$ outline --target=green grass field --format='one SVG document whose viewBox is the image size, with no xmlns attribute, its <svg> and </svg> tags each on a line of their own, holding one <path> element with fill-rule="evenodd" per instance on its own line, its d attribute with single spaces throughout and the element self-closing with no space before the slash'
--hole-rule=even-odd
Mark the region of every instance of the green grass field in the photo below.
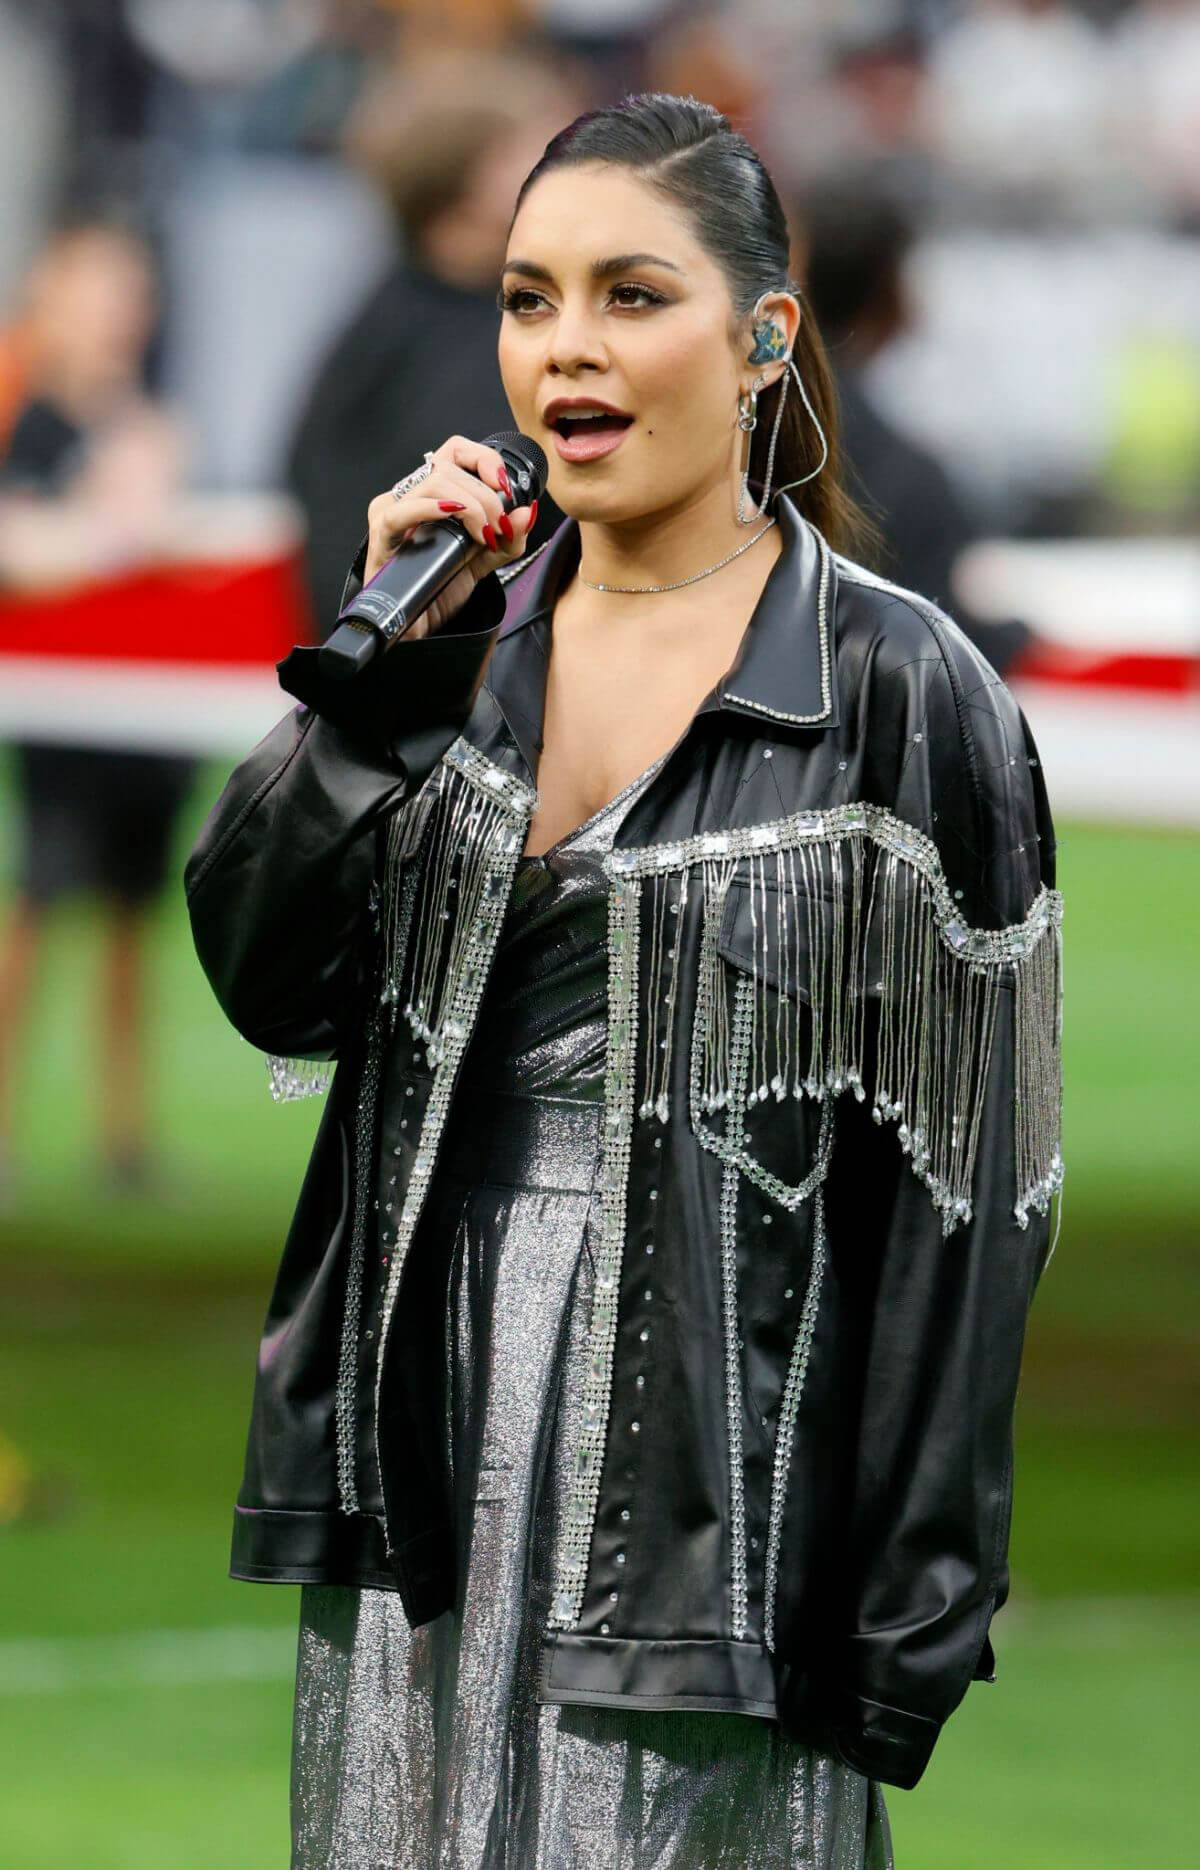
<svg viewBox="0 0 1200 1870">
<path fill-rule="evenodd" d="M 24 1182 L 0 1240 L 0 1428 L 32 1459 L 54 1514 L 0 1533 L 0 1867 L 17 1870 L 283 1870 L 287 1863 L 287 1765 L 297 1592 L 229 1582 L 224 1573 L 258 1334 L 276 1258 L 318 1114 L 317 1102 L 275 1107 L 261 1058 L 225 1026 L 194 961 L 179 887 L 154 923 L 155 1091 L 170 1185 L 153 1204 L 96 1195 L 88 981 L 98 959 L 95 911 L 64 909 L 50 939 L 15 1149 Z M 914 1793 L 889 1793 L 898 1870 L 1168 1870 L 1194 1862 L 1187 1779 L 1200 1627 L 1196 1322 L 1200 1297 L 1197 1021 L 1192 933 L 1200 910 L 1200 839 L 1061 825 L 1059 879 L 1066 896 L 1067 1178 L 1060 1239 L 1035 1301 L 1018 1406 L 1011 1601 L 993 1623 L 997 1683 L 972 1685 Z M 179 864 L 224 773 L 206 772 L 179 835 Z"/>
</svg>

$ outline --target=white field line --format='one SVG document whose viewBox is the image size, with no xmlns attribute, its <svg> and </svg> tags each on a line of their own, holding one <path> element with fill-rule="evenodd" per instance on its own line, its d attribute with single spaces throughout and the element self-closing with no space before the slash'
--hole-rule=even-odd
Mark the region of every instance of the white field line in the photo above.
<svg viewBox="0 0 1200 1870">
<path fill-rule="evenodd" d="M 284 1680 L 294 1674 L 297 1643 L 295 1630 L 261 1626 L 234 1626 L 199 1630 L 160 1629 L 110 1636 L 17 1639 L 0 1642 L 0 1699 L 95 1690 Z M 1080 1596 L 1004 1605 L 992 1624 L 992 1639 L 999 1661 L 1006 1647 L 1032 1643 L 1109 1651 L 1134 1650 L 1148 1641 L 1165 1640 L 1184 1642 L 1200 1640 L 1200 1595 L 1146 1597 Z"/>
</svg>

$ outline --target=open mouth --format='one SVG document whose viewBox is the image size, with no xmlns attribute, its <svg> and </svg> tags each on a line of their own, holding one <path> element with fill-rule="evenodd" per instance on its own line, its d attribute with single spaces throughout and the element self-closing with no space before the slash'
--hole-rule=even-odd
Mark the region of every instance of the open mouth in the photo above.
<svg viewBox="0 0 1200 1870">
<path fill-rule="evenodd" d="M 552 426 L 556 451 L 562 459 L 570 461 L 591 460 L 610 452 L 619 445 L 625 432 L 632 426 L 633 418 L 612 412 L 600 412 L 593 416 L 578 416 L 565 412 L 554 419 Z"/>
<path fill-rule="evenodd" d="M 594 415 L 578 415 L 564 413 L 556 417 L 552 425 L 556 433 L 567 439 L 573 439 L 580 435 L 615 432 L 627 429 L 633 421 L 632 417 L 619 415 L 613 412 L 599 412 Z"/>
</svg>

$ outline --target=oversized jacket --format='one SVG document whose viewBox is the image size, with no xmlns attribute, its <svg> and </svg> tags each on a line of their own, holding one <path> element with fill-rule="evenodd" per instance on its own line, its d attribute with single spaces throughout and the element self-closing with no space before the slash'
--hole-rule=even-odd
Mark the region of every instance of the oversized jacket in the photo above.
<svg viewBox="0 0 1200 1870">
<path fill-rule="evenodd" d="M 989 1621 L 1008 1596 L 1013 1417 L 1029 1302 L 1049 1252 L 1051 1197 L 1060 1184 L 1061 896 L 1054 886 L 1054 836 L 1037 749 L 1012 693 L 944 611 L 835 552 L 785 495 L 778 500 L 781 547 L 733 660 L 621 823 L 606 863 L 608 1016 L 597 1261 L 583 1418 L 540 1660 L 539 1697 L 550 1702 L 737 1711 L 769 1718 L 879 1780 L 910 1788 L 972 1679 L 995 1680 Z M 233 1026 L 269 1055 L 276 1094 L 329 1093 L 265 1321 L 230 1568 L 235 1578 L 357 1584 L 396 1590 L 413 1627 L 455 1603 L 442 1294 L 447 1246 L 420 1223 L 514 878 L 533 813 L 554 595 L 579 558 L 579 524 L 568 518 L 532 560 L 485 577 L 448 627 L 394 647 L 357 685 L 327 685 L 313 649 L 297 648 L 279 670 L 297 705 L 235 769 L 187 861 L 186 885 L 197 953 Z"/>
</svg>

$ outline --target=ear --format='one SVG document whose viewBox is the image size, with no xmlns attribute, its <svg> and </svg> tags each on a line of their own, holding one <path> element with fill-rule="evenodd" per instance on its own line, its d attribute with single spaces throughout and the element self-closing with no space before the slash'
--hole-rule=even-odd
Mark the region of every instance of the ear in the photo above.
<svg viewBox="0 0 1200 1870">
<path fill-rule="evenodd" d="M 780 290 L 762 293 L 747 319 L 747 359 L 755 347 L 754 327 L 761 323 L 773 324 L 783 336 L 783 352 L 793 355 L 799 331 L 801 314 L 799 302 L 794 295 Z M 788 369 L 786 357 L 782 352 L 777 360 L 762 366 L 767 386 L 776 382 Z"/>
</svg>

